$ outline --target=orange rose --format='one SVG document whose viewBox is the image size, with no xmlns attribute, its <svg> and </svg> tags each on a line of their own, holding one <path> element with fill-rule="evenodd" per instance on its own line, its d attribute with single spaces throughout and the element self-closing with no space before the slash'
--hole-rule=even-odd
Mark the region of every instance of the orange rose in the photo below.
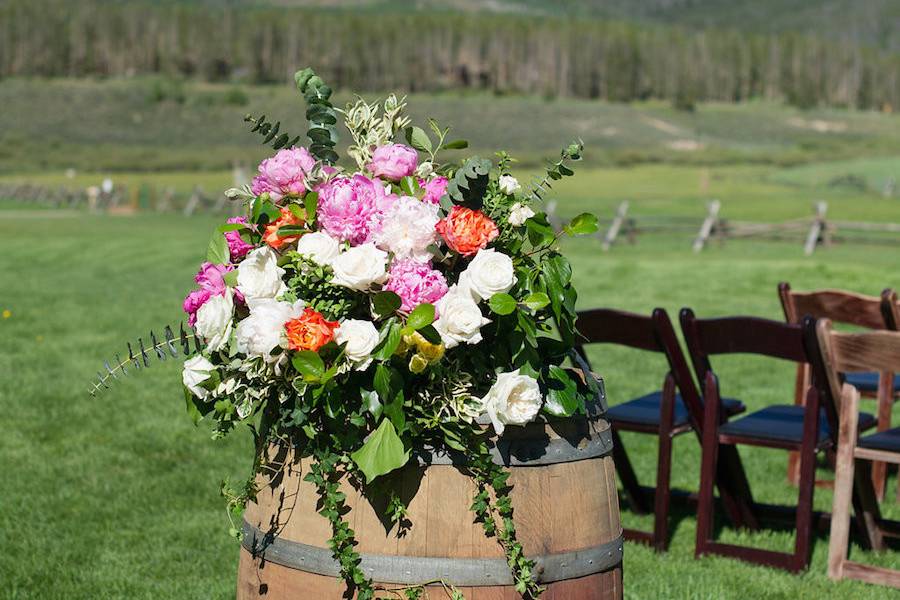
<svg viewBox="0 0 900 600">
<path fill-rule="evenodd" d="M 268 245 L 277 250 L 287 244 L 291 244 L 299 239 L 299 235 L 294 236 L 280 237 L 276 234 L 279 228 L 286 225 L 303 225 L 304 221 L 296 216 L 288 207 L 280 207 L 281 217 L 275 221 L 266 226 L 265 233 L 263 239 Z"/>
<path fill-rule="evenodd" d="M 435 229 L 443 238 L 451 249 L 465 256 L 470 256 L 475 254 L 498 236 L 498 229 L 495 223 L 481 211 L 454 205 L 448 216 L 438 222 Z"/>
<path fill-rule="evenodd" d="M 310 350 L 315 351 L 334 339 L 334 330 L 338 327 L 339 323 L 325 320 L 322 314 L 310 308 L 306 308 L 299 318 L 288 321 L 285 325 L 289 350 Z"/>
</svg>

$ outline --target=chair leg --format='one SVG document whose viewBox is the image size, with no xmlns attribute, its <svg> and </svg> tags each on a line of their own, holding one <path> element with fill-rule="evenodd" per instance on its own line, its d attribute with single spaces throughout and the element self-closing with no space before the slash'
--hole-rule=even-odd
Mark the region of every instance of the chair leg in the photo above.
<svg viewBox="0 0 900 600">
<path fill-rule="evenodd" d="M 791 569 L 798 572 L 806 569 L 809 565 L 812 536 L 812 519 L 815 484 L 816 458 L 816 446 L 818 438 L 819 420 L 819 412 L 818 391 L 811 387 L 807 396 L 806 409 L 804 413 L 803 434 L 803 440 L 800 451 L 800 474 L 796 526 L 795 550 L 793 555 Z"/>
<path fill-rule="evenodd" d="M 893 399 L 893 373 L 883 372 L 879 374 L 879 384 L 877 394 L 877 431 L 884 431 L 890 428 Z M 887 469 L 887 464 L 883 462 L 872 462 L 872 468 L 873 484 L 878 502 L 884 500 Z"/>
<path fill-rule="evenodd" d="M 641 487 L 616 427 L 612 426 L 612 433 L 613 447 L 612 451 L 615 467 L 623 486 L 624 492 L 632 509 L 639 514 L 647 514 L 651 512 L 651 508 Z"/>
<path fill-rule="evenodd" d="M 805 401 L 806 390 L 810 384 L 810 369 L 808 364 L 798 364 L 795 385 L 795 405 L 804 405 Z M 799 454 L 793 451 L 789 453 L 787 473 L 788 481 L 793 485 L 798 485 L 800 480 L 799 469 Z"/>
<path fill-rule="evenodd" d="M 695 547 L 695 558 L 704 555 L 712 539 L 712 531 L 714 519 L 714 502 L 713 491 L 717 466 L 719 447 L 718 427 L 719 423 L 719 405 L 717 393 L 709 394 L 709 390 L 714 387 L 714 382 L 710 381 L 709 376 L 706 385 L 707 393 L 704 394 L 705 405 L 702 444 L 701 477 L 697 510 L 697 525 Z"/>
<path fill-rule="evenodd" d="M 671 495 L 670 483 L 673 439 L 672 434 L 674 415 L 675 389 L 674 379 L 667 377 L 662 396 L 658 442 L 659 446 L 658 451 L 657 476 L 654 509 L 655 518 L 654 522 L 653 545 L 656 551 L 662 552 L 666 550 L 668 542 L 668 520 Z"/>
<path fill-rule="evenodd" d="M 850 516 L 850 509 L 852 501 L 854 474 L 854 452 L 858 436 L 858 391 L 847 392 L 846 387 L 842 396 L 837 454 L 835 469 L 835 479 L 828 556 L 828 577 L 836 581 L 843 577 L 843 565 L 846 560 L 849 542 Z"/>
</svg>

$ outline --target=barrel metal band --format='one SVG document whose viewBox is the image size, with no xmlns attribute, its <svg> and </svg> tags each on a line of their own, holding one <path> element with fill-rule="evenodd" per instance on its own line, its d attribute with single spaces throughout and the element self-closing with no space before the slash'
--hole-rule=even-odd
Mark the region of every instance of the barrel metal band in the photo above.
<svg viewBox="0 0 900 600">
<path fill-rule="evenodd" d="M 415 585 L 423 582 L 440 580 L 456 586 L 467 587 L 510 585 L 514 584 L 506 559 L 482 559 L 439 557 L 419 557 L 361 554 L 360 567 L 366 575 L 381 583 Z M 259 529 L 244 521 L 242 546 L 254 556 L 285 567 L 325 576 L 340 577 L 339 563 L 333 558 L 330 550 L 280 538 L 268 539 Z M 548 583 L 582 577 L 610 570 L 622 563 L 623 539 L 621 533 L 617 538 L 604 544 L 582 550 L 531 557 L 536 563 L 535 571 L 539 582 Z"/>
<path fill-rule="evenodd" d="M 592 431 L 588 437 L 575 441 L 571 441 L 564 438 L 551 439 L 531 439 L 509 440 L 501 438 L 491 450 L 494 462 L 499 465 L 520 467 L 543 466 L 603 457 L 611 453 L 613 445 L 611 428 L 606 423 L 604 428 Z M 458 452 L 436 451 L 426 448 L 416 452 L 416 457 L 420 465 L 451 465 L 465 466 L 468 462 L 468 456 Z"/>
</svg>

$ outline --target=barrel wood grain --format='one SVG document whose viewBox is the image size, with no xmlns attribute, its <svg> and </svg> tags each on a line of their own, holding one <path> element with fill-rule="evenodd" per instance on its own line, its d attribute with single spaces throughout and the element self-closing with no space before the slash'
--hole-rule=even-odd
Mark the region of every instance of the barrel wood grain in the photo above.
<svg viewBox="0 0 900 600">
<path fill-rule="evenodd" d="M 360 554 L 459 559 L 505 559 L 503 551 L 495 538 L 486 538 L 480 523 L 475 523 L 470 507 L 476 486 L 469 476 L 453 465 L 433 464 L 426 467 L 408 466 L 395 476 L 404 495 L 413 495 L 408 508 L 409 528 L 399 538 L 396 526 L 386 528 L 368 499 L 345 480 L 340 483 L 350 509 L 347 518 L 355 532 Z M 518 537 L 528 556 L 540 556 L 591 549 L 615 541 L 621 534 L 614 465 L 610 455 L 540 466 L 511 466 L 512 501 Z M 308 458 L 297 463 L 285 466 L 284 475 L 275 487 L 263 477 L 257 503 L 247 507 L 244 521 L 264 532 L 273 532 L 281 539 L 326 549 L 331 530 L 327 520 L 316 512 L 316 487 L 302 479 L 311 466 Z M 241 549 L 237 597 L 241 600 L 280 600 L 290 598 L 342 599 L 345 583 L 336 577 L 308 572 L 253 556 L 245 547 Z M 621 564 L 602 572 L 549 583 L 542 600 L 614 600 L 622 598 Z M 520 597 L 509 584 L 459 588 L 467 600 L 512 600 Z M 521 436 L 534 435 L 554 439 L 585 429 L 583 424 L 532 425 L 515 433 Z M 431 600 L 447 597 L 439 585 L 427 588 Z M 400 584 L 380 582 L 386 588 L 399 588 Z M 606 428 L 605 420 L 596 422 Z"/>
</svg>

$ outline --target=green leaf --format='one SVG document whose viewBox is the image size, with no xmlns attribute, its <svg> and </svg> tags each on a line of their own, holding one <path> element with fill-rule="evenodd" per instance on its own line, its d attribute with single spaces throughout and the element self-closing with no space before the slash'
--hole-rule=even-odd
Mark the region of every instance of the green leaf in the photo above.
<svg viewBox="0 0 900 600">
<path fill-rule="evenodd" d="M 383 406 L 384 415 L 390 419 L 397 429 L 401 431 L 406 428 L 406 418 L 403 408 L 404 395 L 403 390 L 404 379 L 397 370 L 381 362 L 376 368 L 374 383 L 375 390 L 378 394 Z"/>
<path fill-rule="evenodd" d="M 417 306 L 408 316 L 406 326 L 414 330 L 419 330 L 433 323 L 435 314 L 435 308 L 432 304 L 424 303 Z"/>
<path fill-rule="evenodd" d="M 418 331 L 428 342 L 437 345 L 443 343 L 440 335 L 433 325 L 428 325 L 418 330 Z"/>
<path fill-rule="evenodd" d="M 405 137 L 410 146 L 411 146 L 417 150 L 430 153 L 433 148 L 431 140 L 425 131 L 419 127 L 415 126 L 410 126 L 405 129 Z"/>
<path fill-rule="evenodd" d="M 286 226 L 279 227 L 276 233 L 277 237 L 286 237 L 300 235 L 304 234 L 307 230 L 305 227 L 297 225 L 284 225 Z"/>
<path fill-rule="evenodd" d="M 382 318 L 389 316 L 399 309 L 402 303 L 402 299 L 396 293 L 389 291 L 383 291 L 374 295 L 372 299 L 372 303 L 375 314 Z"/>
<path fill-rule="evenodd" d="M 396 351 L 400 341 L 401 335 L 401 326 L 396 319 L 391 319 L 382 327 L 381 334 L 381 340 L 374 350 L 372 355 L 375 360 L 385 360 L 390 358 Z"/>
<path fill-rule="evenodd" d="M 223 275 L 223 279 L 226 285 L 230 287 L 236 287 L 237 283 L 238 271 L 235 269 L 227 272 Z"/>
<path fill-rule="evenodd" d="M 361 448 L 351 454 L 353 460 L 366 477 L 366 482 L 370 483 L 378 477 L 401 467 L 407 463 L 410 453 L 406 450 L 392 423 L 389 419 L 383 419 L 377 429 L 370 435 Z"/>
<path fill-rule="evenodd" d="M 551 244 L 555 239 L 555 232 L 549 223 L 545 213 L 540 213 L 526 220 L 526 226 L 530 243 L 536 247 L 542 247 Z"/>
<path fill-rule="evenodd" d="M 493 312 L 499 315 L 508 315 L 516 310 L 517 304 L 515 300 L 511 295 L 504 293 L 499 293 L 492 296 L 491 297 L 488 304 Z"/>
<path fill-rule="evenodd" d="M 296 203 L 289 203 L 288 207 L 290 211 L 296 218 L 301 219 L 306 219 L 306 213 L 305 208 Z"/>
<path fill-rule="evenodd" d="M 213 234 L 209 243 L 206 257 L 207 261 L 216 264 L 226 264 L 231 263 L 229 247 L 223 233 L 216 230 Z"/>
<path fill-rule="evenodd" d="M 536 292 L 528 295 L 522 302 L 530 309 L 537 312 L 547 306 L 550 302 L 549 296 L 542 292 Z"/>
<path fill-rule="evenodd" d="M 564 226 L 564 230 L 569 236 L 579 235 L 583 235 L 595 233 L 598 229 L 598 221 L 596 216 L 590 213 L 582 213 L 571 220 L 571 221 L 568 225 Z"/>
<path fill-rule="evenodd" d="M 416 178 L 412 176 L 407 176 L 402 178 L 399 184 L 401 192 L 406 196 L 419 197 L 421 193 L 421 189 Z"/>
<path fill-rule="evenodd" d="M 558 366 L 553 365 L 548 368 L 548 376 L 545 380 L 547 387 L 547 393 L 544 410 L 555 416 L 567 417 L 575 414 L 582 405 L 581 399 L 578 393 L 577 383 L 569 372 Z"/>
<path fill-rule="evenodd" d="M 360 392 L 363 405 L 370 414 L 376 419 L 380 418 L 382 414 L 383 408 L 377 393 L 378 392 L 361 389 Z"/>
<path fill-rule="evenodd" d="M 309 224 L 314 223 L 316 218 L 318 201 L 318 193 L 314 192 L 309 192 L 304 196 L 303 201 L 306 212 L 306 219 Z"/>
<path fill-rule="evenodd" d="M 320 381 L 325 374 L 325 367 L 321 357 L 315 352 L 306 350 L 296 352 L 291 360 L 294 367 L 303 376 L 306 381 L 313 382 Z"/>
<path fill-rule="evenodd" d="M 223 234 L 227 232 L 241 230 L 247 227 L 242 223 L 227 223 L 218 227 L 217 230 Z"/>
<path fill-rule="evenodd" d="M 468 148 L 469 145 L 467 140 L 460 139 L 449 142 L 442 145 L 442 149 L 453 150 L 459 150 Z"/>
</svg>

